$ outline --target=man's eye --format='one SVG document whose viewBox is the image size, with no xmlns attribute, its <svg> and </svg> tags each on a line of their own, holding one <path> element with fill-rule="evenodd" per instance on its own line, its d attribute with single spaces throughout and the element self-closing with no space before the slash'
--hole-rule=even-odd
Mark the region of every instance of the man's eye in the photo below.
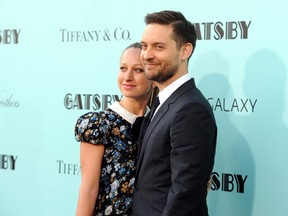
<svg viewBox="0 0 288 216">
<path fill-rule="evenodd" d="M 146 50 L 147 49 L 147 45 L 142 45 L 142 50 Z"/>
<path fill-rule="evenodd" d="M 157 45 L 156 48 L 159 49 L 163 49 L 165 47 L 162 45 Z"/>
</svg>

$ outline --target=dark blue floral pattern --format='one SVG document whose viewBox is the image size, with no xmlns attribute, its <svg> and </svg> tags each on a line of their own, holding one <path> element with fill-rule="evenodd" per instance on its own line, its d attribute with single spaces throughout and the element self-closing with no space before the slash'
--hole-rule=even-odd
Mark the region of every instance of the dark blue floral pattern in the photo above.
<svg viewBox="0 0 288 216">
<path fill-rule="evenodd" d="M 111 109 L 100 112 L 90 112 L 83 115 L 78 119 L 75 128 L 75 136 L 77 141 L 87 142 L 93 144 L 101 144 L 105 145 L 105 150 L 102 165 L 102 171 L 100 181 L 100 188 L 93 216 L 116 215 L 128 216 L 132 214 L 133 195 L 135 178 L 137 145 L 132 136 L 131 124 Z"/>
</svg>

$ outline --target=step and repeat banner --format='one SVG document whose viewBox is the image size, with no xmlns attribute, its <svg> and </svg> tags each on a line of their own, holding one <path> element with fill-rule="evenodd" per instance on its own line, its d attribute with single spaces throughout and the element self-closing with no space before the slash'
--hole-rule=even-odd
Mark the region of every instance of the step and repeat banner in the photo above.
<svg viewBox="0 0 288 216">
<path fill-rule="evenodd" d="M 20 1 L 12 0 L 8 1 L 0 0 L 0 216 L 41 215 L 67 216 L 75 215 L 81 172 L 79 157 L 79 144 L 74 137 L 74 125 L 79 116 L 89 111 L 101 111 L 122 97 L 117 86 L 117 77 L 120 54 L 125 47 L 133 42 L 140 41 L 145 26 L 144 17 L 147 13 L 168 9 L 181 11 L 188 19 L 196 25 L 198 36 L 197 46 L 189 64 L 189 73 L 206 96 L 215 114 L 219 130 L 218 145 L 212 187 L 208 195 L 208 202 L 211 216 L 283 216 L 288 212 L 286 187 L 288 180 L 288 77 L 287 15 L 288 5 L 285 0 L 264 1 L 258 0 L 233 2 L 226 0 L 208 1 L 180 0 L 166 1 L 136 0 L 108 1 L 90 0 L 78 1 L 32 0 Z"/>
</svg>

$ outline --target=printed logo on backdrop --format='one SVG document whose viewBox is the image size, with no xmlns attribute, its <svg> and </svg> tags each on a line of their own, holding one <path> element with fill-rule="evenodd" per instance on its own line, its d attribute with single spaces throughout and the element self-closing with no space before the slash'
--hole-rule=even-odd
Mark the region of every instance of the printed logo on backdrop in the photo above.
<svg viewBox="0 0 288 216">
<path fill-rule="evenodd" d="M 244 39 L 248 39 L 249 28 L 251 24 L 251 21 L 236 21 L 222 22 L 219 21 L 215 22 L 210 22 L 194 23 L 197 33 L 197 39 L 200 40 L 225 40 Z"/>
<path fill-rule="evenodd" d="M 228 173 L 224 173 L 220 174 L 216 172 L 213 172 L 212 175 L 212 183 L 211 190 L 214 191 L 219 191 L 240 193 L 245 193 L 245 187 L 248 176 L 249 175 L 234 174 Z"/>
<path fill-rule="evenodd" d="M 0 45 L 3 44 L 18 44 L 19 42 L 19 37 L 21 30 L 19 29 L 3 29 L 1 30 L 0 31 Z"/>
<path fill-rule="evenodd" d="M 18 156 L 13 155 L 1 154 L 0 155 L 0 169 L 3 170 L 15 170 L 16 168 L 16 163 Z"/>
<path fill-rule="evenodd" d="M 80 175 L 81 171 L 80 165 L 71 163 L 64 162 L 63 160 L 58 160 L 56 161 L 57 165 L 57 172 L 58 174 L 69 175 L 78 175 L 76 176 Z"/>
<path fill-rule="evenodd" d="M 103 110 L 107 109 L 110 105 L 116 101 L 120 101 L 123 96 L 124 95 L 99 94 L 77 94 L 67 93 L 64 97 L 64 105 L 66 109 L 73 110 L 91 110 L 91 109 L 95 111 L 99 110 Z"/>
<path fill-rule="evenodd" d="M 244 112 L 248 113 L 255 112 L 255 110 L 257 103 L 258 99 L 236 98 L 232 99 L 220 98 L 209 98 L 207 99 L 210 104 L 213 111 L 228 112 Z"/>
<path fill-rule="evenodd" d="M 13 95 L 14 94 L 11 94 L 4 90 L 0 90 L 0 108 L 4 107 L 5 108 L 19 108 L 20 106 L 20 102 L 15 99 Z"/>
<path fill-rule="evenodd" d="M 130 34 L 130 30 L 121 27 L 117 27 L 113 29 L 104 28 L 106 29 L 83 30 L 69 30 L 64 28 L 60 30 L 60 34 L 61 42 L 87 42 L 114 41 L 124 41 L 131 40 Z"/>
</svg>

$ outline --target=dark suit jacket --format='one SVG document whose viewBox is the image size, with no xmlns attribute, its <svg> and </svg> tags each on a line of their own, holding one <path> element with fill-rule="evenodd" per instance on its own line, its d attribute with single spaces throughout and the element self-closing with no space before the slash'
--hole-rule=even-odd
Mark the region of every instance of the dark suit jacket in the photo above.
<svg viewBox="0 0 288 216">
<path fill-rule="evenodd" d="M 178 88 L 161 106 L 148 126 L 146 131 L 140 135 L 140 142 L 134 195 L 133 216 L 207 216 L 208 213 L 206 201 L 207 191 L 207 182 L 212 171 L 214 160 L 217 131 L 216 125 L 211 107 L 203 95 L 195 86 L 194 80 L 191 79 Z"/>
</svg>

